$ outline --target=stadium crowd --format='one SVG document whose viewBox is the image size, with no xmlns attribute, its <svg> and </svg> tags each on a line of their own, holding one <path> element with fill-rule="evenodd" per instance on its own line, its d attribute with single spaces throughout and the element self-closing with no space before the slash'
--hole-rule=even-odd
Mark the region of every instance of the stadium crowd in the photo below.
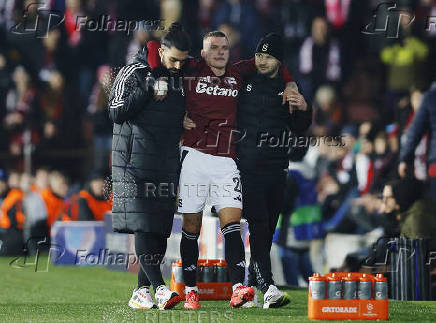
<svg viewBox="0 0 436 323">
<path fill-rule="evenodd" d="M 426 30 L 427 17 L 436 14 L 436 0 L 397 0 L 397 11 L 416 15 L 414 21 L 401 20 L 399 37 L 390 38 L 384 33 L 362 33 L 362 28 L 378 19 L 386 19 L 390 11 L 377 7 L 381 1 L 339 0 L 210 0 L 100 1 L 58 0 L 46 1 L 46 7 L 65 16 L 65 22 L 47 32 L 46 37 L 36 37 L 35 33 L 21 32 L 17 24 L 25 18 L 27 26 L 34 26 L 42 14 L 32 0 L 7 0 L 0 3 L 0 196 L 1 205 L 0 226 L 3 244 L 16 245 L 15 253 L 22 249 L 23 241 L 35 235 L 46 234 L 55 220 L 102 220 L 102 215 L 112 208 L 103 193 L 104 180 L 110 165 L 112 126 L 107 113 L 108 92 L 117 69 L 131 61 L 134 55 L 149 40 L 159 36 L 164 28 L 140 28 L 128 35 L 125 31 L 94 31 L 89 28 L 78 29 L 76 23 L 79 16 L 96 19 L 104 13 L 112 19 L 158 21 L 160 27 L 168 26 L 172 21 L 181 21 L 193 40 L 192 55 L 198 57 L 203 33 L 217 28 L 229 37 L 232 61 L 252 57 L 257 42 L 268 31 L 284 35 L 286 56 L 284 62 L 297 81 L 304 95 L 313 106 L 314 120 L 307 136 L 341 138 L 336 145 L 319 144 L 310 146 L 304 158 L 290 162 L 286 200 L 276 237 L 287 283 L 296 285 L 298 274 L 305 279 L 314 271 L 323 271 L 324 261 L 315 256 L 321 254 L 324 239 L 328 233 L 366 234 L 381 227 L 386 235 L 405 234 L 410 237 L 434 237 L 435 207 L 427 197 L 436 200 L 436 167 L 434 139 L 435 117 L 427 119 L 425 129 L 414 125 L 414 118 L 424 106 L 423 100 L 435 100 L 425 93 L 436 78 L 436 28 Z M 388 206 L 390 197 L 396 201 L 395 216 Z"/>
</svg>

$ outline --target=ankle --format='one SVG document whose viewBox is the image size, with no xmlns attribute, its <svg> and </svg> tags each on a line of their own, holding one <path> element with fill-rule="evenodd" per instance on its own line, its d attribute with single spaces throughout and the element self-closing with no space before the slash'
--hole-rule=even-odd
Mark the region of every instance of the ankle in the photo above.
<svg viewBox="0 0 436 323">
<path fill-rule="evenodd" d="M 198 293 L 198 287 L 196 286 L 191 286 L 193 287 L 186 286 L 185 289 L 185 294 L 187 294 L 193 291 Z"/>
</svg>

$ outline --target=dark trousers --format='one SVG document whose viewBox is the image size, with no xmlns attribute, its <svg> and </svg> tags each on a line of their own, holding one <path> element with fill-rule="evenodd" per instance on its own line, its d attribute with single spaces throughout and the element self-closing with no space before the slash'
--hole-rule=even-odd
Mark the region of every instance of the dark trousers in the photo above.
<svg viewBox="0 0 436 323">
<path fill-rule="evenodd" d="M 266 292 L 269 286 L 274 283 L 272 278 L 270 254 L 273 237 L 279 216 L 283 203 L 286 178 L 286 174 L 282 169 L 276 172 L 264 173 L 253 173 L 241 171 L 241 175 L 243 196 L 243 217 L 247 219 L 249 225 L 250 237 L 250 246 L 251 256 L 249 270 L 248 284 L 251 286 L 257 286 L 262 292 Z"/>
<path fill-rule="evenodd" d="M 429 180 L 430 187 L 429 188 L 429 194 L 430 199 L 436 202 L 436 177 L 430 177 Z"/>
</svg>

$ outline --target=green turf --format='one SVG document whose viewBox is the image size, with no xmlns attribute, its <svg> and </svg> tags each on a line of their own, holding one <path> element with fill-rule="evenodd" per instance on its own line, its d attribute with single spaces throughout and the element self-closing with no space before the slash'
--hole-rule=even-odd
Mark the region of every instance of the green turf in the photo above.
<svg viewBox="0 0 436 323">
<path fill-rule="evenodd" d="M 112 272 L 100 267 L 49 267 L 48 272 L 35 272 L 35 267 L 31 265 L 20 268 L 10 265 L 11 258 L 0 258 L 0 322 L 160 322 L 268 322 L 272 323 L 281 322 L 307 322 L 307 290 L 301 289 L 286 290 L 291 298 L 291 303 L 283 308 L 266 310 L 260 309 L 244 309 L 230 310 L 228 301 L 203 301 L 201 311 L 195 312 L 183 310 L 181 305 L 170 311 L 161 312 L 157 310 L 142 311 L 130 309 L 127 304 L 136 282 L 136 276 L 130 273 Z M 436 322 L 436 302 L 390 302 L 390 322 Z"/>
</svg>

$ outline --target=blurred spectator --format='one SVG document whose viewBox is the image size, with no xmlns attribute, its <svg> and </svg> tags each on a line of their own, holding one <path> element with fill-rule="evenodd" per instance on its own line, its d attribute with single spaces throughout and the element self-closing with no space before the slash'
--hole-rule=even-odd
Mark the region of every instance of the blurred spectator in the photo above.
<svg viewBox="0 0 436 323">
<path fill-rule="evenodd" d="M 22 66 L 17 66 L 14 71 L 12 77 L 15 86 L 8 91 L 6 105 L 7 113 L 4 120 L 4 125 L 9 137 L 9 152 L 14 155 L 18 155 L 22 153 L 22 150 L 25 143 L 25 131 L 30 131 L 31 133 L 32 143 L 36 143 L 40 140 L 36 128 L 38 124 L 38 111 L 36 99 L 36 90 L 31 85 L 30 76 Z"/>
<path fill-rule="evenodd" d="M 400 117 L 398 118 L 399 122 L 399 143 L 404 147 L 407 142 L 407 132 L 411 125 L 415 115 L 422 103 L 423 93 L 417 89 L 412 89 L 409 100 L 407 97 L 408 105 L 401 103 L 404 99 L 400 101 L 399 105 Z M 414 152 L 414 159 L 410 161 L 409 167 L 414 170 L 414 176 L 421 181 L 427 180 L 427 164 L 426 166 L 428 139 L 427 131 L 421 139 Z"/>
<path fill-rule="evenodd" d="M 407 166 L 414 158 L 415 154 L 415 150 L 423 136 L 427 131 L 429 138 L 428 165 L 428 175 L 430 186 L 430 197 L 436 202 L 436 82 L 434 82 L 429 91 L 425 93 L 424 97 L 420 106 L 414 118 L 410 127 L 407 132 L 407 140 L 404 146 L 401 147 L 400 160 L 398 171 L 402 178 L 406 177 Z"/>
<path fill-rule="evenodd" d="M 7 63 L 6 58 L 0 51 L 0 120 L 4 120 L 6 113 L 6 101 L 10 80 L 9 72 L 7 69 Z M 0 127 L 0 150 L 4 151 L 7 145 L 6 135 L 4 127 Z"/>
<path fill-rule="evenodd" d="M 229 42 L 230 48 L 230 56 L 229 61 L 232 62 L 236 62 L 240 60 L 241 60 L 242 54 L 241 42 L 241 38 L 240 34 L 237 29 L 233 27 L 230 23 L 226 23 L 219 26 L 218 30 L 224 33 L 227 37 Z"/>
<path fill-rule="evenodd" d="M 65 142 L 65 138 L 59 138 L 62 134 L 61 122 L 64 108 L 65 96 L 65 82 L 64 78 L 60 72 L 55 70 L 48 72 L 48 82 L 47 86 L 41 94 L 39 102 L 39 105 L 41 109 L 41 115 L 42 137 L 41 146 L 48 146 L 51 148 L 58 148 L 61 140 Z"/>
<path fill-rule="evenodd" d="M 112 123 L 107 112 L 108 94 L 110 90 L 111 78 L 111 68 L 106 65 L 98 67 L 97 74 L 97 80 L 93 88 L 87 109 L 87 112 L 90 117 L 92 123 L 93 133 L 91 140 L 93 140 L 94 157 L 93 166 L 96 169 L 103 170 L 110 167 L 109 160 L 110 160 L 112 145 Z"/>
<path fill-rule="evenodd" d="M 246 59 L 252 57 L 252 53 L 253 53 L 259 40 L 264 33 L 262 21 L 254 5 L 253 1 L 249 0 L 221 0 L 217 2 L 217 7 L 214 11 L 212 21 L 212 28 L 216 29 L 224 23 L 229 23 L 234 26 L 243 36 L 241 39 L 241 49 L 242 59 Z"/>
<path fill-rule="evenodd" d="M 80 10 L 80 0 L 66 0 L 65 17 L 65 23 L 68 40 L 68 43 L 73 47 L 77 46 L 80 40 L 80 30 L 77 30 L 75 27 L 78 16 L 82 16 L 82 12 Z"/>
<path fill-rule="evenodd" d="M 398 104 L 402 98 L 406 97 L 413 86 L 423 86 L 423 80 L 422 65 L 428 55 L 428 46 L 416 37 L 411 34 L 411 28 L 406 19 L 401 19 L 399 39 L 393 45 L 387 46 L 380 53 L 382 62 L 387 65 L 388 69 L 387 74 L 386 96 L 387 100 L 386 106 L 385 117 L 387 121 L 392 120 L 394 110 L 398 108 Z"/>
<path fill-rule="evenodd" d="M 91 175 L 89 181 L 88 187 L 80 191 L 79 196 L 79 200 L 78 221 L 104 221 L 104 215 L 112 210 L 112 206 L 104 194 L 104 188 L 106 176 L 102 172 L 94 171 Z"/>
<path fill-rule="evenodd" d="M 339 45 L 336 40 L 331 38 L 326 19 L 322 17 L 316 17 L 312 23 L 312 36 L 305 39 L 300 50 L 300 72 L 302 76 L 302 88 L 305 89 L 309 97 L 313 97 L 313 95 L 320 86 L 328 82 L 339 82 L 341 79 L 341 55 Z"/>
<path fill-rule="evenodd" d="M 313 135 L 318 136 L 332 136 L 338 133 L 343 123 L 343 113 L 334 89 L 332 86 L 324 85 L 319 87 L 315 94 L 314 107 L 314 123 L 312 126 L 312 131 Z"/>
<path fill-rule="evenodd" d="M 36 239 L 46 237 L 48 234 L 47 219 L 48 218 L 46 205 L 42 197 L 42 193 L 48 186 L 49 171 L 45 168 L 38 168 L 35 173 L 34 180 L 30 188 L 23 200 L 23 211 L 26 217 L 26 220 L 24 224 L 24 239 L 31 254 L 32 254 L 37 250 Z"/>
<path fill-rule="evenodd" d="M 376 136 L 374 140 L 373 148 L 373 157 L 372 157 L 374 164 L 374 179 L 371 190 L 374 192 L 381 192 L 386 181 L 396 178 L 396 174 L 397 162 L 398 154 L 393 152 L 389 149 L 386 135 L 384 131 L 380 131 Z"/>
<path fill-rule="evenodd" d="M 41 62 L 41 66 L 39 72 L 39 79 L 44 82 L 49 82 L 51 77 L 51 70 L 59 70 L 62 74 L 70 76 L 70 72 L 72 68 L 71 63 L 72 58 L 70 53 L 69 46 L 63 41 L 61 31 L 58 29 L 54 29 L 49 31 L 46 37 L 42 39 L 43 49 L 42 57 Z"/>
<path fill-rule="evenodd" d="M 136 31 L 135 31 L 132 39 L 127 47 L 126 62 L 125 64 L 132 64 L 134 60 L 134 56 L 136 55 L 138 51 L 142 49 L 147 42 L 151 39 L 151 36 L 149 32 L 141 28 L 140 28 Z"/>
<path fill-rule="evenodd" d="M 9 175 L 8 182 L 10 189 L 2 203 L 0 209 L 0 239 L 2 242 L 0 253 L 1 256 L 6 256 L 22 254 L 23 250 L 23 230 L 25 219 L 22 207 L 22 204 L 24 193 L 20 187 L 21 174 L 13 170 Z"/>
<path fill-rule="evenodd" d="M 436 203 L 430 200 L 423 199 L 422 194 L 422 184 L 418 181 L 414 179 L 403 179 L 394 181 L 387 183 L 383 191 L 383 200 L 380 212 L 388 217 L 392 226 L 387 231 L 396 235 L 402 235 L 412 239 L 418 239 L 423 238 L 432 239 L 436 238 L 436 219 L 434 215 L 436 212 Z"/>
<path fill-rule="evenodd" d="M 64 201 L 68 191 L 68 181 L 65 175 L 58 171 L 51 171 L 49 175 L 49 187 L 41 191 L 41 196 L 46 206 L 47 218 L 46 222 L 48 230 L 50 230 L 54 222 L 59 219 L 65 206 Z"/>
<path fill-rule="evenodd" d="M 1 205 L 6 196 L 8 192 L 7 175 L 5 170 L 4 169 L 0 169 L 0 205 Z"/>
</svg>

